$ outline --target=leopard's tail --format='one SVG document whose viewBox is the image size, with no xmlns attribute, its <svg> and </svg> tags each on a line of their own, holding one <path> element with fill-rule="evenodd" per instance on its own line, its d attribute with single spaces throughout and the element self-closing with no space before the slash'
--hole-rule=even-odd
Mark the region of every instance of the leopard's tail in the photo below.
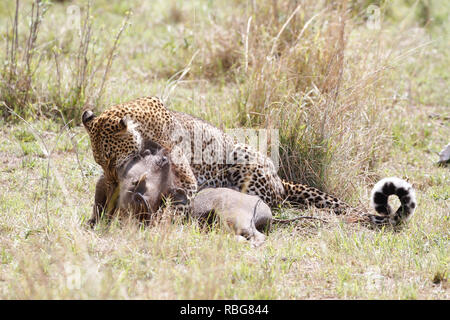
<svg viewBox="0 0 450 320">
<path fill-rule="evenodd" d="M 298 184 L 292 183 L 282 180 L 283 185 L 285 193 L 285 200 L 291 203 L 301 205 L 313 205 L 318 208 L 328 208 L 333 210 L 337 214 L 345 213 L 346 209 L 350 209 L 349 205 L 335 197 L 319 190 L 313 187 L 310 187 L 302 184 Z"/>
<path fill-rule="evenodd" d="M 376 226 L 390 225 L 395 226 L 400 224 L 409 220 L 414 212 L 417 205 L 414 189 L 409 183 L 401 179 L 395 177 L 391 177 L 380 180 L 374 187 L 371 194 L 371 205 L 377 211 L 378 215 L 357 213 L 360 218 L 355 218 L 354 222 L 361 221 Z M 337 214 L 344 214 L 348 212 L 360 212 L 358 209 L 354 208 L 335 197 L 310 186 L 282 181 L 285 193 L 285 200 L 294 204 L 305 205 L 313 205 L 318 208 L 328 208 L 332 210 Z M 388 203 L 388 197 L 391 195 L 396 195 L 400 198 L 401 205 L 395 212 Z"/>
<path fill-rule="evenodd" d="M 413 214 L 417 205 L 414 188 L 407 182 L 397 177 L 388 177 L 390 178 L 385 178 L 376 183 L 371 192 L 371 206 L 381 215 L 367 215 L 373 224 L 378 225 L 391 225 L 395 226 L 400 224 L 409 220 Z M 395 212 L 388 202 L 388 197 L 391 195 L 396 195 L 399 199 L 401 203 L 400 207 Z"/>
</svg>

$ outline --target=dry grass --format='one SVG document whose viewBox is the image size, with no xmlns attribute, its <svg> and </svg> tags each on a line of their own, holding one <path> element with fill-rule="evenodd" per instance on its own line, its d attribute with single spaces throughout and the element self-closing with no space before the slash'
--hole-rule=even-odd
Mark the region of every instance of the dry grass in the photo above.
<svg viewBox="0 0 450 320">
<path fill-rule="evenodd" d="M 9 49 L 1 51 L 0 99 L 30 123 L 26 124 L 2 106 L 0 157 L 0 298 L 39 299 L 95 298 L 206 299 L 298 299 L 302 298 L 449 299 L 449 168 L 434 166 L 439 148 L 448 143 L 449 52 L 446 46 L 450 34 L 445 20 L 450 9 L 445 1 L 411 9 L 400 0 L 381 7 L 382 19 L 381 29 L 368 29 L 365 11 L 370 1 L 256 1 L 225 3 L 168 1 L 135 1 L 128 21 L 129 6 L 104 0 L 93 3 L 89 13 L 86 2 L 80 6 L 81 30 L 65 30 L 69 1 L 50 5 L 34 33 L 24 23 L 32 2 L 22 2 L 16 21 L 14 1 L 0 2 L 0 39 Z M 344 223 L 336 217 L 327 217 L 328 223 L 275 228 L 264 246 L 255 250 L 237 242 L 222 230 L 201 231 L 195 222 L 159 225 L 141 230 L 135 223 L 118 223 L 91 231 L 82 225 L 90 214 L 95 182 L 100 173 L 92 158 L 88 135 L 77 125 L 82 106 L 88 102 L 100 111 L 108 105 L 145 95 L 164 95 L 171 108 L 197 115 L 222 128 L 251 127 L 279 129 L 282 146 L 280 176 L 319 187 L 355 204 L 367 204 L 370 186 L 381 177 L 395 175 L 409 179 L 417 190 L 419 207 L 410 224 L 397 233 L 390 230 L 375 231 Z M 289 210 L 281 210 L 282 216 L 293 213 Z M 324 215 L 311 208 L 310 214 Z M 54 26 L 61 25 L 61 33 L 56 32 Z"/>
<path fill-rule="evenodd" d="M 17 113 L 25 117 L 44 116 L 52 116 L 59 113 L 69 120 L 73 119 L 75 123 L 79 123 L 82 107 L 87 104 L 96 106 L 102 98 L 120 38 L 124 30 L 128 25 L 129 13 L 125 14 L 122 24 L 118 27 L 115 35 L 111 37 L 111 48 L 105 47 L 99 34 L 102 30 L 95 30 L 90 1 L 86 3 L 83 12 L 77 6 L 67 7 L 66 13 L 55 19 L 54 14 L 45 21 L 47 11 L 53 9 L 47 1 L 35 0 L 31 2 L 30 26 L 26 27 L 25 21 L 30 17 L 24 16 L 29 8 L 29 3 L 22 4 L 16 0 L 14 6 L 15 13 L 11 28 L 7 23 L 5 33 L 6 53 L 1 71 L 0 88 L 1 100 Z M 3 116 L 10 120 L 16 120 L 6 110 L 2 110 Z M 62 28 L 55 30 L 53 26 L 60 23 Z M 101 54 L 98 47 L 101 44 Z"/>
</svg>

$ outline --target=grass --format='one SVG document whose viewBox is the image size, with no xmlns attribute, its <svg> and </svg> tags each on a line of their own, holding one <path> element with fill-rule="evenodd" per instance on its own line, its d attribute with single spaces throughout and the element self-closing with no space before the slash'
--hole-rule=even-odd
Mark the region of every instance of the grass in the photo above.
<svg viewBox="0 0 450 320">
<path fill-rule="evenodd" d="M 336 1 L 321 6 L 314 1 L 293 2 L 283 1 L 218 3 L 200 0 L 191 2 L 173 1 L 134 1 L 131 9 L 122 3 L 94 1 L 87 16 L 87 3 L 80 3 L 80 21 L 92 25 L 85 58 L 80 57 L 80 37 L 71 29 L 57 34 L 53 25 L 65 26 L 69 2 L 41 3 L 47 7 L 31 49 L 27 51 L 29 32 L 26 21 L 32 1 L 20 1 L 14 77 L 10 79 L 11 50 L 1 50 L 0 100 L 16 112 L 11 114 L 3 103 L 0 124 L 0 299 L 322 299 L 449 299 L 450 169 L 436 165 L 438 151 L 448 143 L 449 129 L 449 32 L 445 12 L 450 12 L 447 1 L 421 2 L 416 8 L 403 0 L 381 5 L 382 29 L 368 29 L 364 14 L 370 1 Z M 78 121 L 83 106 L 90 103 L 99 112 L 112 104 L 147 95 L 165 95 L 169 107 L 196 115 L 222 128 L 246 127 L 279 129 L 282 146 L 280 176 L 319 187 L 355 204 L 367 204 L 371 186 L 381 177 L 396 175 L 408 179 L 416 188 L 418 208 L 410 223 L 397 233 L 387 229 L 377 231 L 344 223 L 336 217 L 327 217 L 328 223 L 274 228 L 263 247 L 255 249 L 246 244 L 236 243 L 231 235 L 222 230 L 201 231 L 195 222 L 158 225 L 144 230 L 132 222 L 115 222 L 109 229 L 102 225 L 91 231 L 82 224 L 91 214 L 95 182 L 101 171 L 93 160 L 88 136 Z M 12 43 L 15 8 L 14 1 L 0 2 L 0 41 Z M 309 208 L 308 214 L 324 216 L 323 212 Z M 291 215 L 291 210 L 281 209 L 281 215 Z M 85 78 L 78 77 L 85 69 Z"/>
</svg>

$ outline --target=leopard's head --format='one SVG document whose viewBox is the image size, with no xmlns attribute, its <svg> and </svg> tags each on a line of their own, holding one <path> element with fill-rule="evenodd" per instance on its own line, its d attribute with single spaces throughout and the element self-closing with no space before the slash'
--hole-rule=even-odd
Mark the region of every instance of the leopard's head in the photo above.
<svg viewBox="0 0 450 320">
<path fill-rule="evenodd" d="M 132 121 L 128 116 L 120 112 L 115 112 L 112 110 L 106 111 L 96 117 L 91 110 L 85 110 L 82 115 L 82 122 L 90 137 L 93 154 L 95 160 L 103 169 L 106 172 L 112 169 L 115 169 L 141 150 L 142 140 L 141 136 L 137 128 L 137 124 Z"/>
</svg>

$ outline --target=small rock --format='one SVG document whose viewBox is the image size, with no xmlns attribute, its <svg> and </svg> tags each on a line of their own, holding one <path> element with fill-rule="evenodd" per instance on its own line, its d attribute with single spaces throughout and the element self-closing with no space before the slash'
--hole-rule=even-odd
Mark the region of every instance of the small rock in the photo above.
<svg viewBox="0 0 450 320">
<path fill-rule="evenodd" d="M 449 163 L 450 161 L 450 143 L 446 145 L 439 154 L 439 159 L 438 163 L 442 164 Z"/>
</svg>

